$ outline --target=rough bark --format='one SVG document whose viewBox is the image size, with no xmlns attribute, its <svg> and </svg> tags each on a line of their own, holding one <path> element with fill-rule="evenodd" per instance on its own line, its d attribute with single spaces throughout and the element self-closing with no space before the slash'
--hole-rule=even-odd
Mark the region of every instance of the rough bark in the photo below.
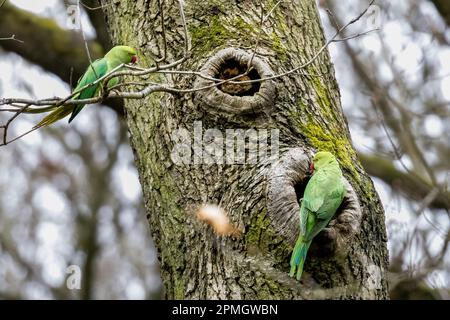
<svg viewBox="0 0 450 320">
<path fill-rule="evenodd" d="M 388 262 L 383 209 L 370 179 L 361 166 L 352 145 L 340 102 L 339 92 L 329 55 L 325 52 L 302 72 L 267 83 L 276 93 L 268 98 L 262 91 L 263 86 L 252 96 L 228 96 L 218 88 L 211 89 L 210 94 L 200 93 L 181 95 L 153 95 L 142 101 L 126 101 L 126 115 L 148 215 L 148 219 L 161 264 L 161 272 L 167 298 L 192 299 L 284 299 L 346 298 L 387 299 L 386 271 Z M 222 48 L 240 48 L 234 53 L 245 61 L 259 31 L 260 3 L 266 14 L 277 1 L 240 1 L 210 0 L 202 2 L 187 0 L 185 6 L 192 45 L 192 57 L 183 65 L 184 69 L 201 70 L 215 54 L 223 54 Z M 298 232 L 298 204 L 307 178 L 304 171 L 314 150 L 332 151 L 339 160 L 351 192 L 330 227 L 318 236 L 310 250 L 302 284 L 288 277 L 289 261 L 293 242 Z M 203 129 L 218 128 L 224 135 L 227 129 L 279 129 L 280 158 L 277 162 L 259 161 L 255 164 L 176 164 L 170 159 L 174 146 L 173 133 L 178 129 L 186 129 L 193 140 L 193 123 L 201 120 Z M 311 59 L 325 42 L 315 2 L 307 0 L 280 3 L 264 26 L 258 59 L 274 73 L 284 72 Z M 152 65 L 150 50 L 156 55 L 161 48 L 161 31 L 157 1 L 117 1 L 104 8 L 113 42 L 136 46 L 140 51 L 142 66 Z M 196 208 L 203 203 L 218 203 L 242 233 L 238 238 L 217 236 L 210 227 L 197 221 L 195 217 Z M 164 5 L 169 58 L 182 56 L 183 35 L 176 2 L 167 0 Z M 182 86 L 192 87 L 200 82 L 192 76 L 173 76 L 164 80 L 171 80 Z M 278 169 L 287 178 L 284 182 L 277 178 Z"/>
</svg>

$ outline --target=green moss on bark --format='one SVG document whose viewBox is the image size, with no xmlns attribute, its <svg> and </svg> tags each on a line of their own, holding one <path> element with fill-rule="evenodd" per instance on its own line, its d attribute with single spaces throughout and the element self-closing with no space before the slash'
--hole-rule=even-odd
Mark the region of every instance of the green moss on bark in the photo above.
<svg viewBox="0 0 450 320">
<path fill-rule="evenodd" d="M 349 171 L 356 180 L 360 182 L 360 176 L 354 165 L 354 159 L 356 159 L 356 155 L 346 136 L 343 137 L 341 133 L 328 131 L 321 126 L 311 121 L 301 127 L 303 133 L 313 147 L 317 149 L 317 151 L 328 151 L 334 154 L 338 159 L 343 169 Z"/>
<path fill-rule="evenodd" d="M 266 211 L 263 211 L 253 217 L 250 227 L 245 236 L 245 242 L 250 252 L 255 248 L 264 254 L 269 253 L 274 257 L 277 265 L 282 265 L 287 268 L 288 264 L 288 258 L 293 248 L 285 242 L 274 230 L 266 216 Z"/>
</svg>

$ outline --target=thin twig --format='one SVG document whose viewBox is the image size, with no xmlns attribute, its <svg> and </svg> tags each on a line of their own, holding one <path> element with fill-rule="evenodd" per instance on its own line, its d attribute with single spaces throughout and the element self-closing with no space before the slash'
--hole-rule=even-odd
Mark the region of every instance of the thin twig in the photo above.
<svg viewBox="0 0 450 320">
<path fill-rule="evenodd" d="M 0 41 L 12 40 L 20 43 L 24 43 L 25 42 L 21 40 L 16 38 L 15 35 L 16 34 L 11 35 L 10 37 L 6 38 L 0 38 Z"/>
<path fill-rule="evenodd" d="M 9 119 L 8 120 L 5 125 L 1 126 L 0 128 L 3 128 L 4 132 L 3 133 L 3 145 L 5 145 L 10 142 L 7 142 L 7 136 L 9 125 L 20 115 L 22 110 L 27 108 L 28 107 L 26 104 L 25 106 L 18 110 L 15 115 L 14 115 Z"/>
<path fill-rule="evenodd" d="M 187 26 L 186 21 L 183 5 L 183 1 L 182 0 L 178 0 L 180 14 L 182 22 L 183 27 L 184 39 L 184 45 L 185 43 L 184 49 L 183 56 L 186 57 L 188 56 L 188 52 L 189 54 L 191 48 L 190 41 L 188 34 Z"/>
<path fill-rule="evenodd" d="M 80 4 L 85 8 L 91 11 L 102 9 L 108 6 L 112 5 L 112 3 L 107 4 L 98 6 L 96 7 L 91 7 L 87 5 L 81 1 L 80 0 Z"/>
<path fill-rule="evenodd" d="M 365 36 L 369 34 L 381 30 L 378 28 L 374 29 L 372 29 L 364 32 L 358 33 L 342 38 L 333 40 L 333 42 L 342 42 L 350 40 L 361 37 Z"/>
<path fill-rule="evenodd" d="M 77 0 L 78 17 L 79 21 L 80 30 L 84 43 L 87 55 L 89 60 L 90 66 L 94 73 L 96 78 L 98 78 L 97 72 L 93 66 L 93 64 L 90 52 L 88 43 L 86 39 L 82 24 L 81 15 L 80 0 Z"/>
<path fill-rule="evenodd" d="M 155 63 L 159 63 L 165 61 L 167 56 L 167 42 L 165 29 L 164 16 L 164 10 L 163 6 L 164 4 L 164 0 L 158 0 L 158 4 L 160 12 L 161 18 L 162 35 L 163 41 L 163 54 L 161 58 L 155 59 Z"/>
<path fill-rule="evenodd" d="M 397 159 L 400 163 L 403 168 L 409 173 L 412 173 L 410 169 L 406 166 L 402 160 L 402 155 L 398 149 L 398 148 L 394 142 L 385 124 L 385 121 L 382 114 L 379 110 L 376 103 L 372 100 L 372 103 L 377 115 L 380 119 L 380 123 L 392 147 L 394 153 Z"/>
<path fill-rule="evenodd" d="M 255 44 L 251 57 L 248 62 L 247 67 L 247 73 L 249 73 L 251 68 L 252 68 L 252 64 L 253 60 L 258 48 L 260 42 L 261 36 L 263 32 L 264 18 L 264 9 L 262 3 L 260 3 L 261 10 L 260 17 L 260 27 L 258 31 L 258 34 L 256 39 Z"/>
</svg>

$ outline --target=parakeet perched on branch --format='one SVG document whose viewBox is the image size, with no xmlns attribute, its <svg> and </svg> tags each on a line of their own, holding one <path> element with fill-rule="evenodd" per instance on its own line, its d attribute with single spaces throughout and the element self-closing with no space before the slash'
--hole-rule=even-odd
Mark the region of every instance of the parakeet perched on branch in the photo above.
<svg viewBox="0 0 450 320">
<path fill-rule="evenodd" d="M 82 88 L 87 87 L 73 97 L 74 100 L 94 98 L 99 95 L 103 85 L 101 81 L 94 85 L 85 87 L 98 79 L 104 76 L 122 64 L 134 64 L 137 60 L 137 53 L 134 48 L 127 46 L 115 46 L 102 58 L 95 61 L 89 66 L 83 76 L 79 80 L 76 87 L 73 92 L 77 92 Z M 69 120 L 69 124 L 83 108 L 85 104 L 81 104 L 77 105 L 62 105 L 51 108 L 52 112 L 42 119 L 35 127 L 36 128 L 50 125 L 59 120 L 71 114 Z M 112 87 L 118 83 L 119 79 L 117 77 L 111 79 L 108 83 L 107 87 Z"/>
<path fill-rule="evenodd" d="M 342 180 L 342 173 L 339 165 L 334 155 L 328 152 L 317 152 L 314 157 L 310 167 L 314 173 L 306 186 L 300 209 L 300 233 L 291 257 L 290 266 L 290 277 L 296 276 L 297 280 L 300 280 L 308 250 L 313 238 L 322 230 L 327 226 L 341 204 L 345 195 L 346 189 Z"/>
</svg>

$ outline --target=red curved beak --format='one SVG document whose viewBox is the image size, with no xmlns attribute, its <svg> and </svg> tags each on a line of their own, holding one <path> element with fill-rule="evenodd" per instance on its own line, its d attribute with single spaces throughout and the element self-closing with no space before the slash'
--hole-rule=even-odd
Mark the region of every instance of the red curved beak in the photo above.
<svg viewBox="0 0 450 320">
<path fill-rule="evenodd" d="M 138 57 L 137 56 L 133 56 L 131 60 L 131 64 L 135 64 L 138 60 Z"/>
<path fill-rule="evenodd" d="M 314 169 L 314 163 L 312 160 L 309 167 L 309 172 L 312 173 L 313 173 Z"/>
</svg>

